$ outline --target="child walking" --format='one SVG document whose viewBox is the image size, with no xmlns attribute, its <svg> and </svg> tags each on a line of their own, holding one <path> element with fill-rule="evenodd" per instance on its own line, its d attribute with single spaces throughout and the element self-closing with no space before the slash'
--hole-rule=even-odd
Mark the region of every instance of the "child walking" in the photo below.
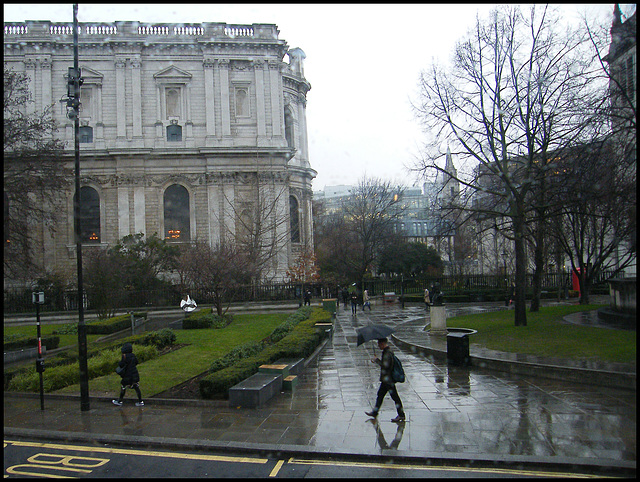
<svg viewBox="0 0 640 482">
<path fill-rule="evenodd" d="M 118 400 L 112 400 L 113 405 L 123 406 L 123 399 L 127 388 L 132 388 L 135 390 L 139 400 L 134 404 L 139 407 L 144 406 L 139 385 L 140 377 L 136 366 L 137 364 L 137 359 L 132 349 L 132 344 L 128 342 L 123 344 L 121 349 L 122 357 L 118 365 L 121 370 L 119 373 L 122 378 L 121 383 L 121 390 Z"/>
</svg>

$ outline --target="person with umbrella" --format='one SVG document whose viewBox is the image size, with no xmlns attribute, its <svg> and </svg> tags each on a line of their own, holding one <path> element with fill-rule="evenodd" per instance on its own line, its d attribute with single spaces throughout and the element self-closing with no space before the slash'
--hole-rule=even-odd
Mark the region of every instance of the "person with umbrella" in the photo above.
<svg viewBox="0 0 640 482">
<path fill-rule="evenodd" d="M 371 411 L 364 413 L 370 417 L 377 418 L 383 400 L 387 393 L 389 393 L 396 406 L 397 416 L 390 421 L 395 422 L 403 422 L 406 418 L 402 403 L 397 391 L 396 385 L 392 378 L 393 360 L 393 353 L 388 344 L 388 339 L 385 337 L 394 331 L 392 329 L 383 325 L 370 325 L 357 330 L 357 346 L 367 341 L 377 338 L 379 348 L 382 352 L 382 359 L 375 357 L 371 359 L 372 363 L 376 363 L 381 366 L 380 381 L 380 386 L 378 391 L 375 405 Z"/>
</svg>

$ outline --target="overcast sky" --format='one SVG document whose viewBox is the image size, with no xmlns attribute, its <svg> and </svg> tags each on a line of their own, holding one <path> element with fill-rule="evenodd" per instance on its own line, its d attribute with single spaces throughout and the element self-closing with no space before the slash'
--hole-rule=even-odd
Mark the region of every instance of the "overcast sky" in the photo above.
<svg viewBox="0 0 640 482">
<path fill-rule="evenodd" d="M 410 106 L 410 100 L 415 99 L 420 71 L 428 68 L 433 61 L 447 62 L 455 44 L 473 24 L 477 13 L 484 18 L 493 4 L 447 4 L 443 5 L 397 4 L 180 4 L 176 6 L 160 4 L 79 4 L 78 22 L 135 21 L 165 23 L 223 22 L 237 24 L 267 23 L 278 25 L 280 38 L 286 41 L 290 48 L 299 47 L 306 53 L 305 76 L 312 86 L 307 96 L 307 116 L 311 165 L 318 173 L 313 185 L 314 191 L 322 190 L 328 185 L 353 184 L 364 175 L 410 185 L 418 180 L 405 170 L 419 154 L 422 134 Z M 72 4 L 4 4 L 4 21 L 45 20 L 71 22 L 73 18 Z M 564 5 L 567 21 L 579 22 L 582 11 L 597 13 L 608 21 L 612 18 L 613 4 L 585 5 Z"/>
</svg>

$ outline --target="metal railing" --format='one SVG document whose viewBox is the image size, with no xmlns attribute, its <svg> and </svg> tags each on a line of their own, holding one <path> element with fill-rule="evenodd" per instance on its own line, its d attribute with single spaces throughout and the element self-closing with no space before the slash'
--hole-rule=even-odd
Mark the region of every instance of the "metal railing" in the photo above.
<svg viewBox="0 0 640 482">
<path fill-rule="evenodd" d="M 358 289 L 368 289 L 370 296 L 380 296 L 386 292 L 403 293 L 407 295 L 423 293 L 425 288 L 431 289 L 435 283 L 439 283 L 441 291 L 449 296 L 471 293 L 505 291 L 510 287 L 514 278 L 494 275 L 470 275 L 421 278 L 406 278 L 365 280 L 362 286 L 358 282 Z M 111 294 L 112 299 L 118 300 L 116 308 L 120 310 L 171 307 L 179 307 L 181 299 L 188 294 L 201 306 L 214 304 L 215 294 L 211 289 L 186 289 L 175 285 L 165 289 L 140 291 L 123 289 Z M 278 302 L 302 300 L 302 287 L 299 283 L 276 283 L 238 286 L 232 294 L 232 302 Z M 35 313 L 31 289 L 14 289 L 4 289 L 4 315 Z M 51 292 L 45 291 L 45 304 L 41 306 L 41 312 L 72 312 L 78 309 L 78 290 L 70 290 Z M 571 289 L 571 276 L 566 273 L 551 273 L 543 277 L 543 290 L 550 292 L 560 290 Z M 310 290 L 313 298 L 334 298 L 338 296 L 338 288 L 337 284 L 313 283 L 304 285 L 304 290 Z M 90 296 L 85 293 L 84 308 L 88 311 L 97 311 L 98 307 L 94 306 Z M 603 272 L 594 285 L 600 285 L 613 276 L 614 272 Z M 532 288 L 532 275 L 527 275 L 525 288 Z"/>
</svg>

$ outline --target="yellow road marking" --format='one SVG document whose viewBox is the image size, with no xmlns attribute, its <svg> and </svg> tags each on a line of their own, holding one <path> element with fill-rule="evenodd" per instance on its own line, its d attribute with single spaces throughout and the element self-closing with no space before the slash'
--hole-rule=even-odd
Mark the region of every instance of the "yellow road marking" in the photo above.
<svg viewBox="0 0 640 482">
<path fill-rule="evenodd" d="M 314 465 L 337 466 L 343 466 L 367 468 L 392 469 L 415 470 L 428 470 L 432 471 L 436 470 L 449 471 L 469 471 L 493 474 L 528 475 L 540 477 L 561 477 L 584 478 L 602 478 L 602 475 L 578 474 L 573 473 L 551 472 L 525 470 L 490 468 L 456 467 L 446 466 L 423 466 L 417 465 L 373 463 L 361 462 L 352 462 L 317 460 L 310 460 L 291 458 L 288 461 L 289 464 Z"/>
<path fill-rule="evenodd" d="M 137 455 L 193 460 L 218 461 L 229 462 L 266 464 L 268 459 L 211 455 L 204 455 L 180 453 L 139 450 L 88 446 L 80 446 L 34 442 L 12 441 L 4 441 L 17 446 L 34 447 L 56 449 L 95 452 L 116 454 Z"/>
<path fill-rule="evenodd" d="M 269 477 L 273 477 L 277 476 L 278 473 L 285 461 L 283 460 L 279 460 L 276 464 L 274 468 L 271 472 L 269 476 Z"/>
</svg>

